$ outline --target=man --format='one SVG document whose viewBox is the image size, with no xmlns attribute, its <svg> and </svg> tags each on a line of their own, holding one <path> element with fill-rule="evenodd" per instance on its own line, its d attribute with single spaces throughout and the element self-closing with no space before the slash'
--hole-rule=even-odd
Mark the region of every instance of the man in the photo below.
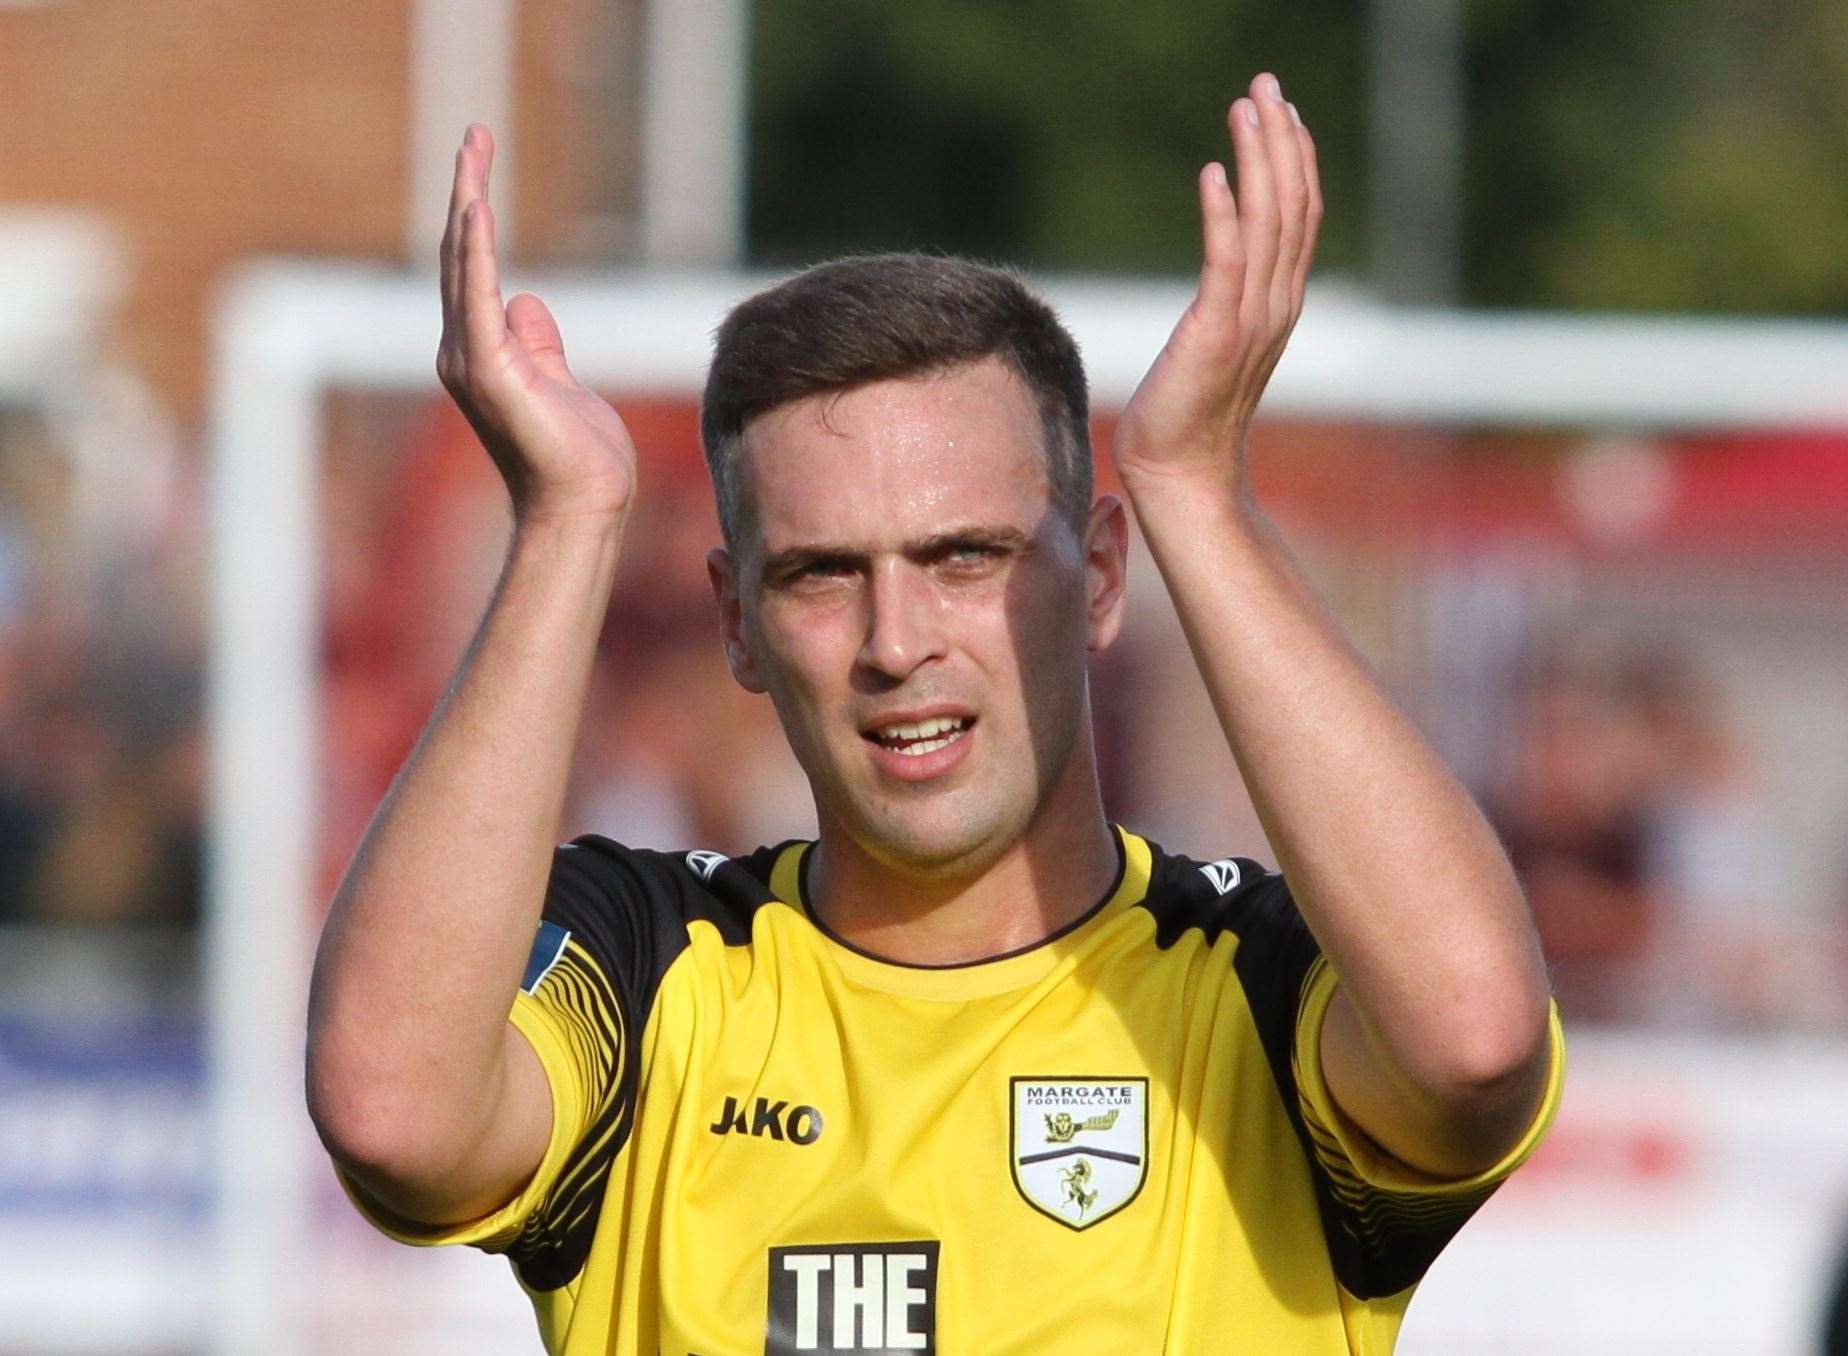
<svg viewBox="0 0 1848 1356">
<path fill-rule="evenodd" d="M 460 152 L 443 259 L 445 331 L 437 366 L 507 480 L 516 519 L 508 562 L 478 636 L 355 858 L 321 941 L 310 1017 L 309 1106 L 359 1206 L 394 1237 L 507 1251 L 553 1352 L 1389 1351 L 1411 1290 L 1445 1241 L 1537 1140 L 1558 1099 L 1561 1054 L 1542 967 L 1521 896 L 1483 818 L 1320 613 L 1249 496 L 1244 442 L 1258 398 L 1299 312 L 1321 209 L 1311 138 L 1267 74 L 1229 112 L 1239 195 L 1215 164 L 1199 177 L 1206 257 L 1197 296 L 1120 420 L 1114 455 L 1284 874 L 1241 858 L 1191 863 L 1107 822 L 1098 793 L 1084 665 L 1119 629 L 1128 533 L 1123 503 L 1091 497 L 1083 378 L 1070 338 L 1009 276 L 953 261 L 877 257 L 822 266 L 743 304 L 721 328 L 701 422 L 727 543 L 709 562 L 732 674 L 771 699 L 815 795 L 819 837 L 738 857 L 641 851 L 594 836 L 554 851 L 570 753 L 635 478 L 633 450 L 616 414 L 569 376 L 556 326 L 536 298 L 500 299 L 485 190 L 491 144 L 473 127 Z"/>
</svg>

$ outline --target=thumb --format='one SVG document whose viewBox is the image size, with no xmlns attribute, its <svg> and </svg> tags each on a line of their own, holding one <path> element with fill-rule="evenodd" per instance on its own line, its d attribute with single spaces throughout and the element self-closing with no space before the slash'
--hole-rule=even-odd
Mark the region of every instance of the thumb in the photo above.
<svg viewBox="0 0 1848 1356">
<path fill-rule="evenodd" d="M 530 358 L 538 369 L 553 377 L 567 374 L 561 333 L 554 317 L 544 303 L 534 294 L 523 292 L 513 297 L 506 305 L 507 329 L 514 341 Z"/>
</svg>

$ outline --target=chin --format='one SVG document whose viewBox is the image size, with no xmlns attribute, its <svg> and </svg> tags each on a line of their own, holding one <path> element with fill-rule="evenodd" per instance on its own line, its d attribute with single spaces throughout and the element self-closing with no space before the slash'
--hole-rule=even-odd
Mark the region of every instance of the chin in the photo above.
<svg viewBox="0 0 1848 1356">
<path fill-rule="evenodd" d="M 1007 847 L 1023 834 L 1030 819 L 1030 807 L 1011 815 L 999 806 L 976 807 L 958 803 L 963 797 L 944 797 L 939 803 L 928 805 L 886 803 L 856 817 L 862 849 L 888 866 L 921 875 L 957 874 L 980 869 L 997 859 Z"/>
</svg>

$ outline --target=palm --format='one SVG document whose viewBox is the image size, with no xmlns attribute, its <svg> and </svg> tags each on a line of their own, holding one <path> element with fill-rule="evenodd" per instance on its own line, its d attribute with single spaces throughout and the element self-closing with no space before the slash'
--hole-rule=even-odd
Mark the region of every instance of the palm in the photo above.
<svg viewBox="0 0 1848 1356">
<path fill-rule="evenodd" d="M 619 514 L 626 510 L 635 489 L 635 449 L 627 430 L 612 407 L 576 380 L 567 367 L 559 328 L 543 302 L 523 293 L 502 304 L 494 246 L 492 213 L 485 196 L 494 145 L 485 128 L 471 127 L 459 153 L 448 227 L 442 245 L 443 334 L 437 364 L 439 375 L 499 468 L 519 514 Z"/>
</svg>

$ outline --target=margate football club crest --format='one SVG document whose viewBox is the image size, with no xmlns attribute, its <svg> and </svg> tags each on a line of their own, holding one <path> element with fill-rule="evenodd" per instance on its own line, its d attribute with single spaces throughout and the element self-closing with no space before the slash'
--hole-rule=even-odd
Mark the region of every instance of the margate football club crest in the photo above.
<svg viewBox="0 0 1848 1356">
<path fill-rule="evenodd" d="M 1075 1230 L 1086 1229 L 1122 1209 L 1136 1197 L 1146 1179 L 1148 1167 L 1147 1077 L 1016 1077 L 1011 1080 L 1011 1168 L 1016 1187 L 1032 1207 Z"/>
</svg>

